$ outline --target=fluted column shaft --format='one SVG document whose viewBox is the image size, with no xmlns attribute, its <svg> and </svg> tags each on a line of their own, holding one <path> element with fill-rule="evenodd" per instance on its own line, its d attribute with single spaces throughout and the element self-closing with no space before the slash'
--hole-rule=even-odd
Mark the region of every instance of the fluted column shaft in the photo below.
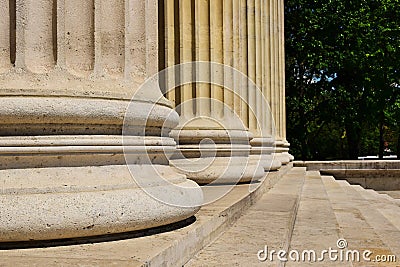
<svg viewBox="0 0 400 267">
<path fill-rule="evenodd" d="M 4 1 L 1 11 L 3 15 L 0 21 L 0 26 L 2 37 L 0 41 L 0 73 L 8 72 L 10 79 L 0 79 L 0 85 L 24 94 L 36 95 L 39 88 L 52 95 L 72 95 L 84 97 L 88 95 L 99 97 L 129 98 L 130 88 L 137 88 L 139 83 L 144 81 L 148 75 L 158 73 L 158 36 L 157 17 L 146 17 L 136 14 L 144 14 L 141 10 L 149 9 L 151 5 L 155 6 L 154 11 L 157 12 L 158 2 L 136 0 L 114 3 L 104 0 L 79 1 L 73 0 L 16 0 L 16 6 L 12 6 L 13 1 Z"/>
<path fill-rule="evenodd" d="M 220 64 L 223 64 L 224 60 L 224 56 L 223 47 L 224 44 L 223 39 L 223 24 L 224 20 L 222 15 L 223 9 L 223 1 L 211 1 L 210 4 L 210 61 Z M 224 102 L 224 92 L 223 88 L 224 82 L 224 72 L 223 68 L 217 65 L 212 65 L 210 70 L 211 74 L 211 81 L 215 81 L 216 84 L 211 84 L 211 97 L 213 100 L 211 103 L 211 117 L 222 118 L 224 114 L 223 104 Z"/>
<path fill-rule="evenodd" d="M 284 134 L 285 130 L 285 88 L 284 63 L 284 38 L 283 25 L 284 3 L 282 0 L 271 0 L 273 9 L 271 13 L 272 18 L 271 20 L 273 32 L 273 45 L 271 52 L 273 55 L 273 75 L 275 78 L 273 82 L 274 89 L 273 100 L 273 112 L 276 129 L 275 136 L 275 157 L 280 160 L 282 164 L 286 164 L 290 162 L 291 158 L 288 152 L 288 147 L 286 143 Z"/>
<path fill-rule="evenodd" d="M 179 43 L 176 43 L 175 40 L 176 34 L 180 34 L 179 33 L 178 29 L 175 29 L 175 25 L 179 20 L 179 14 L 176 14 L 175 10 L 180 8 L 179 3 L 175 0 L 168 0 L 164 1 L 164 5 L 165 29 L 164 28 L 166 41 L 165 44 L 165 67 L 171 67 L 181 61 L 176 59 L 179 55 Z M 176 83 L 176 75 L 175 71 L 170 71 L 172 72 L 167 73 L 166 82 L 166 88 L 173 88 Z M 174 106 L 176 103 L 176 89 L 172 89 L 165 93 L 168 99 L 173 102 Z"/>
<path fill-rule="evenodd" d="M 179 16 L 180 18 L 180 31 L 181 63 L 192 62 L 194 59 L 193 55 L 193 51 L 195 48 L 193 34 L 194 34 L 193 30 L 194 26 L 193 1 L 180 0 Z M 193 95 L 192 84 L 187 84 L 182 86 L 180 90 L 181 94 L 181 100 L 176 104 L 185 103 L 181 108 L 181 116 L 186 117 L 192 117 L 194 112 L 194 108 L 193 103 L 189 100 L 193 99 Z M 194 70 L 189 66 L 181 70 L 182 79 L 186 80 L 190 80 L 193 75 Z"/>
<path fill-rule="evenodd" d="M 290 154 L 289 153 L 289 149 L 290 145 L 286 138 L 286 97 L 285 80 L 286 82 L 285 73 L 285 44 L 284 21 L 284 16 L 285 12 L 284 5 L 284 1 L 280 1 L 280 7 L 279 9 L 280 19 L 279 23 L 281 31 L 280 32 L 280 37 L 281 43 L 280 47 L 281 68 L 281 94 L 282 92 L 281 99 L 281 122 L 282 120 L 281 126 L 282 128 L 281 133 L 282 139 L 284 143 L 285 151 L 284 153 L 288 155 L 290 161 L 294 161 L 294 157 Z"/>
<path fill-rule="evenodd" d="M 210 0 L 195 0 L 195 39 L 196 47 L 195 45 L 196 56 L 195 60 L 197 61 L 210 62 Z M 210 84 L 204 83 L 196 83 L 196 98 L 202 98 L 201 101 L 196 101 L 196 116 L 210 116 L 211 108 L 211 103 L 209 100 L 211 96 Z M 203 77 L 207 79 L 210 75 L 210 70 L 208 66 L 204 65 L 205 66 L 196 68 L 196 78 L 199 80 L 203 80 Z"/>
</svg>

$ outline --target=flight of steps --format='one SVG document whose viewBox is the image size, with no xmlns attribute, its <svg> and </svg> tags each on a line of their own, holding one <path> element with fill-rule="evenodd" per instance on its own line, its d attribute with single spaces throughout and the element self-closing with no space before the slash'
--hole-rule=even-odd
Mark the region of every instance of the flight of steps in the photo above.
<svg viewBox="0 0 400 267">
<path fill-rule="evenodd" d="M 330 176 L 321 176 L 318 171 L 307 171 L 303 168 L 293 168 L 293 169 L 285 176 L 253 206 L 248 209 L 236 223 L 216 240 L 197 254 L 186 266 L 336 266 L 400 266 L 400 207 L 397 201 L 386 195 L 380 194 L 372 190 L 366 190 L 359 186 L 350 185 L 347 181 L 338 181 Z M 318 259 L 321 251 L 330 248 L 339 250 L 336 243 L 340 238 L 347 241 L 347 249 L 360 251 L 369 250 L 375 253 L 369 257 L 373 259 L 376 255 L 397 255 L 397 263 L 382 263 L 359 261 L 361 262 L 330 261 L 327 254 L 323 262 L 281 262 L 276 259 L 272 262 L 268 259 L 264 262 L 260 262 L 257 257 L 257 252 L 267 245 L 269 250 L 298 250 L 300 253 L 305 250 L 316 250 Z"/>
<path fill-rule="evenodd" d="M 392 197 L 388 194 L 385 193 L 387 192 L 379 192 L 379 193 L 373 190 L 367 189 L 369 191 L 373 192 L 373 194 L 378 194 L 384 198 L 388 200 L 392 203 L 396 205 L 400 206 L 400 198 L 396 198 Z M 398 191 L 396 191 L 396 195 L 398 195 L 398 192 L 400 192 L 400 191 Z M 361 189 L 361 186 L 360 187 Z"/>
<path fill-rule="evenodd" d="M 260 200 L 246 211 L 236 222 L 231 228 L 226 231 L 216 240 L 210 245 L 201 251 L 190 261 L 184 266 L 254 266 L 260 263 L 257 256 L 258 251 L 264 249 L 265 245 L 275 249 L 288 249 L 299 203 L 301 193 L 305 178 L 306 168 L 293 168 L 288 174 L 284 175 L 270 191 L 262 196 Z M 262 264 L 268 264 L 267 261 Z"/>
<path fill-rule="evenodd" d="M 400 266 L 400 207 L 396 205 L 390 200 L 372 190 L 368 190 L 356 185 L 351 185 L 346 181 L 341 180 L 339 181 L 330 176 L 321 176 L 323 182 L 338 224 L 340 236 L 348 241 L 348 249 L 361 251 L 370 250 L 374 252 L 373 258 L 377 255 L 397 255 L 397 263 L 383 263 L 367 262 L 363 261 L 359 262 L 354 262 L 353 266 Z"/>
</svg>

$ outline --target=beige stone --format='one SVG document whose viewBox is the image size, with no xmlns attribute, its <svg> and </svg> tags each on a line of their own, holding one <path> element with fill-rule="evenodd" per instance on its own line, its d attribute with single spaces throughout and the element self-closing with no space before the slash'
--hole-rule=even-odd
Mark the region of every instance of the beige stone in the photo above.
<svg viewBox="0 0 400 267">
<path fill-rule="evenodd" d="M 233 184 L 248 181 L 255 186 L 265 175 L 264 171 L 277 170 L 294 159 L 288 154 L 285 125 L 283 1 L 270 0 L 172 1 L 138 0 L 113 2 L 105 0 L 77 1 L 20 0 L 1 3 L 0 44 L 0 170 L 3 187 L 1 198 L 0 242 L 83 237 L 140 230 L 182 221 L 196 214 L 202 204 L 203 192 L 191 179 L 199 183 Z M 165 76 L 151 79 L 160 69 L 194 61 L 211 61 L 217 64 L 174 69 Z M 212 80 L 214 84 L 200 83 L 176 83 L 193 79 Z M 223 68 L 219 63 L 237 70 Z"/>
<path fill-rule="evenodd" d="M 169 101 L 163 97 L 157 83 L 149 82 L 141 89 L 140 85 L 158 71 L 158 29 L 153 26 L 158 24 L 157 1 L 135 1 L 112 3 L 104 0 L 78 4 L 74 1 L 17 1 L 16 12 L 16 43 L 0 44 L 1 56 L 8 57 L 0 75 L 0 168 L 2 184 L 1 198 L 0 242 L 9 242 L 84 237 L 141 230 L 173 223 L 189 218 L 199 210 L 203 196 L 201 189 L 193 182 L 169 167 L 169 159 L 176 149 L 176 143 L 167 135 L 178 123 L 178 114 L 172 111 Z M 2 22 L 2 40 L 7 40 L 13 30 L 7 23 Z M 16 65 L 11 67 L 11 52 L 15 47 Z M 4 6 L 5 11 L 11 7 Z"/>
<path fill-rule="evenodd" d="M 184 63 L 192 61 L 211 61 L 217 64 L 209 65 L 201 63 L 191 67 L 182 67 L 178 93 L 167 93 L 170 100 L 174 101 L 181 116 L 180 125 L 171 133 L 178 143 L 179 155 L 175 156 L 172 165 L 192 179 L 202 183 L 214 181 L 224 175 L 223 166 L 229 166 L 233 161 L 242 172 L 233 167 L 221 181 L 226 182 L 231 179 L 230 183 L 249 181 L 261 178 L 263 174 L 262 170 L 263 166 L 257 162 L 255 157 L 250 158 L 251 147 L 249 142 L 253 136 L 246 130 L 249 125 L 247 98 L 247 78 L 235 72 L 221 68 L 217 65 L 223 63 L 228 66 L 237 67 L 241 70 L 247 69 L 247 60 L 245 56 L 240 56 L 244 50 L 247 55 L 247 26 L 236 28 L 234 24 L 239 22 L 231 19 L 236 16 L 241 19 L 241 25 L 247 25 L 246 19 L 246 1 L 231 3 L 226 2 L 195 1 L 188 3 L 180 3 L 186 7 L 178 15 L 175 11 L 174 16 L 179 15 L 181 23 L 181 34 L 179 39 L 171 35 L 165 39 L 166 46 L 171 47 L 180 41 L 181 55 L 180 62 Z M 215 145 L 213 149 L 209 148 L 206 154 L 202 154 L 201 142 L 211 140 Z M 206 81 L 193 84 L 184 84 L 182 80 L 191 82 L 192 73 L 198 81 Z M 224 135 L 235 137 L 228 142 Z M 194 169 L 202 169 L 200 173 L 193 173 Z M 238 133 L 246 138 L 235 138 Z M 193 21 L 193 17 L 195 17 L 194 25 L 188 27 Z M 172 22 L 166 21 L 171 28 Z M 221 17 L 221 13 L 225 14 L 225 18 Z M 220 38 L 225 35 L 230 38 Z M 238 117 L 233 113 L 238 111 Z M 193 47 L 195 53 L 191 52 Z M 228 57 L 223 57 L 224 53 Z M 253 118 L 252 123 L 256 123 Z M 215 155 L 210 157 L 210 153 Z M 185 168 L 189 168 L 185 173 Z"/>
</svg>

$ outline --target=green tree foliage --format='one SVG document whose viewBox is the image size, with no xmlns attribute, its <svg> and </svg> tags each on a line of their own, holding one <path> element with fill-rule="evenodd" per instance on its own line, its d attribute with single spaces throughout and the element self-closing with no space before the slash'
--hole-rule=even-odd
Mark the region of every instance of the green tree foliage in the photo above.
<svg viewBox="0 0 400 267">
<path fill-rule="evenodd" d="M 292 144 L 292 150 L 297 158 L 307 159 L 356 158 L 361 154 L 383 154 L 383 142 L 386 132 L 395 131 L 399 137 L 400 127 L 400 103 L 399 99 L 400 83 L 400 0 L 332 0 L 322 1 L 300 0 L 285 0 L 286 64 L 287 80 L 288 138 Z"/>
</svg>

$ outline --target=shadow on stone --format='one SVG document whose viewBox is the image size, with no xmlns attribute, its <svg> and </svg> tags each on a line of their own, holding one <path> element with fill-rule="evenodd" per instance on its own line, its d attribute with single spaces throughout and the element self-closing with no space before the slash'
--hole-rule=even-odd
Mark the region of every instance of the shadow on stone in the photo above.
<svg viewBox="0 0 400 267">
<path fill-rule="evenodd" d="M 188 219 L 171 224 L 153 228 L 149 229 L 116 234 L 103 235 L 99 236 L 79 238 L 75 238 L 67 239 L 36 241 L 20 242 L 12 242 L 0 243 L 0 250 L 24 249 L 43 248 L 54 247 L 89 244 L 108 242 L 131 239 L 142 237 L 149 236 L 162 233 L 169 232 L 183 228 L 188 226 L 192 224 L 196 221 L 196 217 L 194 215 Z"/>
</svg>

